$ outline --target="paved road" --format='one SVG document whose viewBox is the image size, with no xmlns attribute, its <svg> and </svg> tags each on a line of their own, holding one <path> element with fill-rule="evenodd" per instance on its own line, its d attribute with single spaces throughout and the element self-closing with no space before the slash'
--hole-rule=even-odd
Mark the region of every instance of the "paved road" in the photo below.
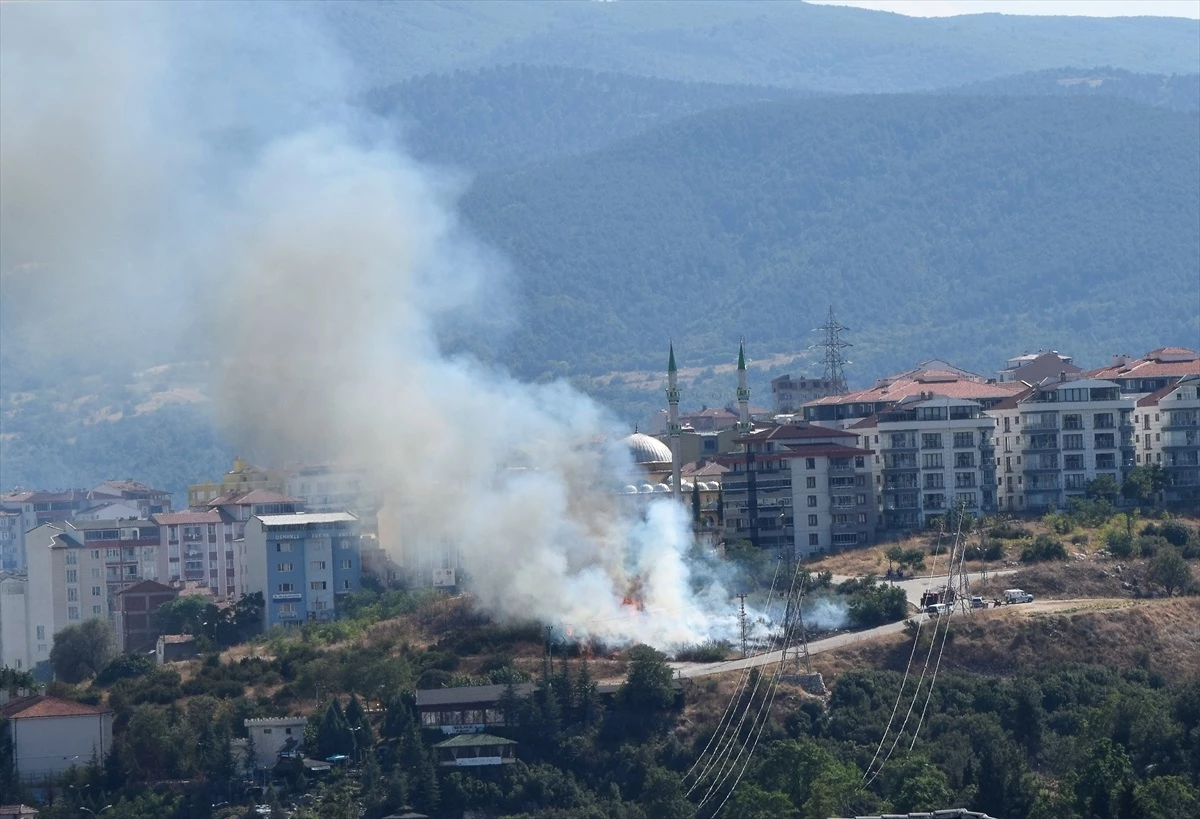
<svg viewBox="0 0 1200 819">
<path fill-rule="evenodd" d="M 888 581 L 881 577 L 880 582 L 891 582 L 896 586 L 904 589 L 909 603 L 915 608 L 919 608 L 922 595 L 929 587 L 941 587 L 946 583 L 947 575 L 943 574 L 930 579 L 927 574 L 918 577 L 895 581 Z M 1013 574 L 1016 570 L 1008 569 L 1009 570 L 989 571 L 987 574 L 989 578 Z M 983 576 L 981 572 L 968 573 L 969 582 L 973 584 L 981 580 Z M 837 584 L 854 578 L 843 576 L 833 575 L 833 582 Z"/>
<path fill-rule="evenodd" d="M 777 650 L 744 658 L 715 663 L 670 662 L 680 678 L 693 678 L 729 672 L 778 663 L 781 658 L 781 652 Z M 816 654 L 902 631 L 907 621 L 901 621 L 859 632 L 847 632 L 809 643 L 809 654 Z M 921 596 L 928 587 L 944 585 L 947 575 L 941 575 L 931 579 L 926 575 L 917 578 L 894 581 L 894 585 L 904 589 L 909 602 L 915 608 L 919 608 Z M 988 577 L 1011 575 L 1015 570 L 988 571 Z M 973 583 L 981 579 L 983 573 L 970 573 L 967 578 Z M 852 578 L 834 575 L 833 583 L 839 583 Z M 926 615 L 918 614 L 908 619 L 928 620 Z"/>
<path fill-rule="evenodd" d="M 723 673 L 778 663 L 781 658 L 781 652 L 777 650 L 744 658 L 716 663 L 703 663 L 673 662 L 669 664 L 676 670 L 679 677 L 691 678 Z M 873 639 L 880 636 L 896 633 L 904 629 L 906 620 L 859 632 L 851 632 L 839 634 L 828 638 L 809 642 L 809 654 L 816 654 Z M 917 615 L 914 619 L 918 618 L 926 619 L 926 615 Z"/>
</svg>

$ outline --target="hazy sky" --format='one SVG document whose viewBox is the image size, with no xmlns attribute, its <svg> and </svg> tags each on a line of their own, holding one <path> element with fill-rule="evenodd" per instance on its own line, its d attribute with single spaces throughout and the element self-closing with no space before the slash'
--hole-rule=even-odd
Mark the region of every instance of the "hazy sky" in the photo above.
<svg viewBox="0 0 1200 819">
<path fill-rule="evenodd" d="M 1167 16 L 1200 19 L 1200 0 L 808 0 L 818 4 L 851 6 L 893 12 L 911 16 L 928 17 L 953 16 L 963 14 L 998 13 L 1029 15 L 1056 15 L 1105 17 L 1114 16 Z"/>
</svg>

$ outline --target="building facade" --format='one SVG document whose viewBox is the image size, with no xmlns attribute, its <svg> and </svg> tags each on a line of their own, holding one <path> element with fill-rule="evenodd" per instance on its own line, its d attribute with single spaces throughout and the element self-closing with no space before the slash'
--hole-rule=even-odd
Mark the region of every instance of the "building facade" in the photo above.
<svg viewBox="0 0 1200 819">
<path fill-rule="evenodd" d="M 10 700 L 9 691 L 0 691 L 0 717 L 6 718 L 14 759 L 14 766 L 18 780 L 32 784 L 51 781 L 72 767 L 86 767 L 93 758 L 102 760 L 112 747 L 112 710 L 45 695 L 20 696 Z"/>
<path fill-rule="evenodd" d="M 145 653 L 154 649 L 161 632 L 155 621 L 155 614 L 162 605 L 176 599 L 180 593 L 180 588 L 167 586 L 152 580 L 144 580 L 120 591 L 115 596 L 115 608 L 111 614 L 120 652 L 132 652 Z"/>
<path fill-rule="evenodd" d="M 1167 504 L 1193 507 L 1200 503 L 1200 375 L 1189 375 L 1174 384 L 1157 391 L 1138 401 L 1133 418 L 1135 430 L 1135 446 L 1139 447 L 1135 457 L 1138 465 L 1160 465 L 1164 471 L 1166 484 L 1162 498 Z"/>
<path fill-rule="evenodd" d="M 889 409 L 852 427 L 850 431 L 871 436 L 880 526 L 893 533 L 928 526 L 931 520 L 958 510 L 974 515 L 988 514 L 996 510 L 995 481 L 994 420 L 984 414 L 979 402 L 926 392 L 901 401 Z"/>
<path fill-rule="evenodd" d="M 360 534 L 358 518 L 348 512 L 326 513 L 304 513 L 256 516 L 248 522 L 240 556 L 245 593 L 262 592 L 265 603 L 263 617 L 264 630 L 276 625 L 296 624 L 308 620 L 330 620 L 336 616 L 338 597 L 361 588 Z"/>
<path fill-rule="evenodd" d="M 830 379 L 801 377 L 793 379 L 790 374 L 784 374 L 771 380 L 774 413 L 779 414 L 787 414 L 797 412 L 805 403 L 828 396 L 837 394 L 836 385 Z"/>
<path fill-rule="evenodd" d="M 874 497 L 871 482 L 871 450 L 852 446 L 858 439 L 854 433 L 805 424 L 768 427 L 739 438 L 741 450 L 717 460 L 728 469 L 721 480 L 725 542 L 747 541 L 754 548 L 779 551 L 799 557 L 841 550 L 873 542 L 875 531 Z"/>
</svg>

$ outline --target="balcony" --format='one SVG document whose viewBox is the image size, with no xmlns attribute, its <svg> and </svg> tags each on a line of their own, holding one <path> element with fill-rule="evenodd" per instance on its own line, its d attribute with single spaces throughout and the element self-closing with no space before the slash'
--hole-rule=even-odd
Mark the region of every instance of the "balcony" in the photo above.
<svg viewBox="0 0 1200 819">
<path fill-rule="evenodd" d="M 1027 433 L 1044 432 L 1056 432 L 1059 428 L 1059 424 L 1056 419 L 1051 421 L 1042 421 L 1023 423 L 1022 428 L 1023 432 Z"/>
</svg>

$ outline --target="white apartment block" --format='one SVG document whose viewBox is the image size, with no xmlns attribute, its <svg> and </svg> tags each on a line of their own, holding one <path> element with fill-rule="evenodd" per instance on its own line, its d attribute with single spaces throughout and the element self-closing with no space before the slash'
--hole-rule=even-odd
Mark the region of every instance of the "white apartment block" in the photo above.
<svg viewBox="0 0 1200 819">
<path fill-rule="evenodd" d="M 27 617 L 28 580 L 26 576 L 6 573 L 0 573 L 0 665 L 22 671 L 30 670 L 29 631 Z"/>
<path fill-rule="evenodd" d="M 1011 401 L 998 405 L 990 411 L 998 426 L 997 488 L 1003 510 L 1040 512 L 1052 507 L 1062 509 L 1070 498 L 1083 495 L 1089 482 L 1106 475 L 1120 485 L 1126 472 L 1136 464 L 1133 417 L 1139 395 L 1123 395 L 1117 383 L 1101 379 L 1083 378 L 1047 380 Z"/>
<path fill-rule="evenodd" d="M 990 513 L 996 509 L 995 483 L 994 420 L 984 414 L 982 405 L 975 400 L 938 395 L 934 392 L 923 392 L 905 399 L 877 415 L 856 424 L 850 430 L 863 435 L 862 443 L 874 449 L 875 479 L 880 526 L 891 531 L 904 531 L 929 525 L 930 520 L 959 509 L 976 516 Z"/>
<path fill-rule="evenodd" d="M 1195 504 L 1200 502 L 1200 374 L 1185 377 L 1175 384 L 1153 393 L 1138 401 L 1133 418 L 1135 430 L 1134 442 L 1136 449 L 1135 461 L 1137 465 L 1157 464 L 1164 469 L 1166 481 L 1164 500 L 1169 504 Z"/>
<path fill-rule="evenodd" d="M 239 594 L 234 537 L 235 521 L 214 510 L 201 512 L 194 511 L 153 515 L 153 520 L 158 526 L 160 534 L 157 575 L 144 579 L 156 579 L 166 583 L 200 583 L 207 586 L 217 600 L 236 600 Z"/>
</svg>

